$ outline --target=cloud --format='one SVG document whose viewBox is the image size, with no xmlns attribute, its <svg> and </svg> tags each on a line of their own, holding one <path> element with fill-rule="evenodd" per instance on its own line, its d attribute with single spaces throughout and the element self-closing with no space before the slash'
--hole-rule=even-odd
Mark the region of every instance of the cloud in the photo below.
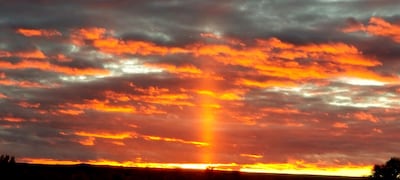
<svg viewBox="0 0 400 180">
<path fill-rule="evenodd" d="M 392 39 L 396 42 L 400 42 L 400 38 L 398 35 L 400 31 L 400 26 L 395 24 L 392 24 L 388 22 L 381 18 L 377 17 L 372 17 L 369 22 L 369 24 L 367 27 L 367 32 L 371 33 L 371 34 L 379 36 L 388 37 Z"/>
<path fill-rule="evenodd" d="M 359 31 L 363 31 L 375 36 L 387 37 L 398 43 L 400 42 L 399 31 L 400 33 L 400 25 L 394 24 L 396 23 L 391 23 L 380 17 L 371 17 L 369 20 L 368 24 L 365 25 L 360 22 L 359 22 L 353 18 L 351 18 L 347 20 L 347 24 L 342 30 L 347 33 L 355 32 Z"/>
<path fill-rule="evenodd" d="M 59 36 L 63 35 L 59 32 L 55 30 L 36 29 L 28 29 L 20 28 L 22 29 L 17 29 L 17 33 L 19 33 L 23 35 L 29 37 L 40 36 L 49 37 L 55 36 Z"/>
<path fill-rule="evenodd" d="M 0 97 L 0 145 L 6 145 L 4 151 L 31 162 L 48 162 L 137 163 L 206 163 L 236 164 L 238 169 L 257 168 L 277 169 L 288 168 L 298 169 L 332 168 L 365 168 L 397 154 L 399 99 L 399 50 L 397 33 L 398 5 L 395 1 L 322 1 L 318 0 L 296 1 L 276 1 L 164 1 L 80 2 L 76 1 L 32 3 L 28 1 L 8 2 L 0 8 Z"/>
<path fill-rule="evenodd" d="M 0 98 L 7 98 L 7 96 L 2 93 L 0 94 Z"/>
<path fill-rule="evenodd" d="M 347 129 L 348 127 L 349 126 L 345 123 L 344 123 L 337 122 L 333 124 L 333 127 L 338 128 L 342 128 Z"/>
<path fill-rule="evenodd" d="M 345 27 L 342 28 L 342 31 L 346 33 L 348 33 L 360 31 L 366 31 L 366 27 L 362 23 L 358 21 L 354 18 L 348 18 L 347 20 L 346 18 L 346 23 Z"/>
</svg>

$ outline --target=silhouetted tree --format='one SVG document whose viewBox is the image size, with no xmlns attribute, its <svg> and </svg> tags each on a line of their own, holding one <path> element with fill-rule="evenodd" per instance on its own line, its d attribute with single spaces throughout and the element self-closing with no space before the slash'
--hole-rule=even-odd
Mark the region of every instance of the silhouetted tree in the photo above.
<svg viewBox="0 0 400 180">
<path fill-rule="evenodd" d="M 373 173 L 370 177 L 371 180 L 400 180 L 400 158 L 398 158 L 392 157 L 391 159 L 384 164 L 382 165 L 376 165 L 374 166 L 372 171 Z"/>
<path fill-rule="evenodd" d="M 0 157 L 0 167 L 9 167 L 15 165 L 16 161 L 15 163 L 15 160 L 14 156 L 11 156 L 2 154 Z"/>
<path fill-rule="evenodd" d="M 16 164 L 15 157 L 13 155 L 9 161 L 9 164 L 13 165 Z"/>
</svg>

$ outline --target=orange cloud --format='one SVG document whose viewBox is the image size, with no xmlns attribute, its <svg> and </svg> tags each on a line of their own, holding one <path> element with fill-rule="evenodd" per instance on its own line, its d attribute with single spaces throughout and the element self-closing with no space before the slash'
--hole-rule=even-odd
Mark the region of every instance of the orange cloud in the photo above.
<svg viewBox="0 0 400 180">
<path fill-rule="evenodd" d="M 40 103 L 29 103 L 24 101 L 19 103 L 18 104 L 18 105 L 24 108 L 39 108 L 40 107 Z"/>
<path fill-rule="evenodd" d="M 333 124 L 333 127 L 337 128 L 346 129 L 348 128 L 348 125 L 345 123 L 337 122 Z"/>
<path fill-rule="evenodd" d="M 106 29 L 102 28 L 82 28 L 73 33 L 79 36 L 80 36 L 84 39 L 88 40 L 92 40 L 101 39 L 105 34 L 106 33 Z"/>
<path fill-rule="evenodd" d="M 43 52 L 39 50 L 34 50 L 36 51 L 24 52 L 20 52 L 16 53 L 16 56 L 23 58 L 31 58 L 42 59 L 46 58 L 46 57 Z"/>
<path fill-rule="evenodd" d="M 149 115 L 158 114 L 167 114 L 169 113 L 153 105 L 147 105 L 145 106 L 140 106 L 139 108 L 139 112 L 145 114 Z"/>
<path fill-rule="evenodd" d="M 45 71 L 61 73 L 69 75 L 107 75 L 110 73 L 109 71 L 104 69 L 90 68 L 86 68 L 82 69 L 63 66 L 52 64 L 46 61 L 29 61 L 23 60 L 23 61 L 13 64 L 9 62 L 1 61 L 0 62 L 0 69 L 37 69 Z"/>
<path fill-rule="evenodd" d="M 279 81 L 275 80 L 261 81 L 258 80 L 246 79 L 243 78 L 241 79 L 236 80 L 235 84 L 240 86 L 253 87 L 260 88 L 277 87 L 292 87 L 296 85 L 297 84 L 292 81 Z"/>
<path fill-rule="evenodd" d="M 285 122 L 284 126 L 285 125 L 291 127 L 303 127 L 304 125 L 304 123 L 294 122 L 292 122 L 288 121 L 290 122 Z"/>
<path fill-rule="evenodd" d="M 39 83 L 27 81 L 19 81 L 8 79 L 0 79 L 0 85 L 9 86 L 15 86 L 23 88 L 47 88 L 51 86 L 41 84 Z"/>
<path fill-rule="evenodd" d="M 0 99 L 2 99 L 9 98 L 7 96 L 2 93 L 0 93 Z"/>
<path fill-rule="evenodd" d="M 181 139 L 174 138 L 170 138 L 157 136 L 153 136 L 143 135 L 142 137 L 147 140 L 156 141 L 174 142 L 176 142 L 186 144 L 190 144 L 195 145 L 200 147 L 203 146 L 208 146 L 209 144 L 205 142 L 195 141 L 189 141 Z"/>
<path fill-rule="evenodd" d="M 113 133 L 102 132 L 98 132 L 94 133 L 82 131 L 78 131 L 73 133 L 76 135 L 86 137 L 100 138 L 109 139 L 120 140 L 130 138 L 132 138 L 136 135 L 132 135 L 132 133 L 130 132 L 117 133 L 113 134 Z"/>
<path fill-rule="evenodd" d="M 205 38 L 220 39 L 221 37 L 213 33 L 200 33 L 200 36 L 204 38 Z"/>
<path fill-rule="evenodd" d="M 199 90 L 195 90 L 196 93 L 200 95 L 204 95 L 212 97 L 216 99 L 228 101 L 241 100 L 243 95 L 244 95 L 245 91 L 246 90 L 233 90 L 230 92 L 216 92 L 209 90 L 201 89 Z"/>
<path fill-rule="evenodd" d="M 392 39 L 394 41 L 398 43 L 400 43 L 400 25 L 390 23 L 381 18 L 377 17 L 371 17 L 369 23 L 367 27 L 367 32 L 374 35 L 379 36 L 388 37 Z"/>
<path fill-rule="evenodd" d="M 104 38 L 106 39 L 102 39 L 94 40 L 93 45 L 100 50 L 107 53 L 120 55 L 127 54 L 150 55 L 154 54 L 161 55 L 180 53 L 184 53 L 187 51 L 183 49 L 175 47 L 169 48 L 170 47 L 159 46 L 151 42 L 141 41 L 123 41 L 113 38 Z"/>
<path fill-rule="evenodd" d="M 155 67 L 160 68 L 172 73 L 178 73 L 176 74 L 182 73 L 195 74 L 199 74 L 204 73 L 200 69 L 192 65 L 188 65 L 178 66 L 167 64 L 144 64 L 147 66 L 151 67 Z"/>
<path fill-rule="evenodd" d="M 69 115 L 78 115 L 82 114 L 87 110 L 92 110 L 104 112 L 121 113 L 149 114 L 165 114 L 166 112 L 158 107 L 151 104 L 178 106 L 194 106 L 194 104 L 188 100 L 189 96 L 185 94 L 168 93 L 168 89 L 158 88 L 154 87 L 150 87 L 146 89 L 140 88 L 135 89 L 146 94 L 139 95 L 127 94 L 110 91 L 105 91 L 104 93 L 106 100 L 98 100 L 96 99 L 86 100 L 82 103 L 68 103 L 60 105 L 60 110 L 58 110 L 59 113 Z M 138 101 L 140 102 L 151 103 L 143 105 L 133 106 L 128 103 L 131 101 Z"/>
<path fill-rule="evenodd" d="M 71 62 L 72 60 L 72 59 L 67 57 L 63 54 L 58 54 L 56 57 L 56 59 L 60 62 Z"/>
<path fill-rule="evenodd" d="M 71 39 L 72 43 L 80 46 L 85 45 L 86 42 L 85 41 L 89 40 L 93 41 L 94 40 L 101 39 L 105 36 L 106 30 L 107 29 L 94 27 L 92 28 L 83 28 L 75 30 L 71 33 Z"/>
<path fill-rule="evenodd" d="M 349 70 L 346 72 L 341 73 L 341 76 L 344 77 L 354 77 L 362 79 L 370 80 L 374 80 L 379 82 L 388 83 L 398 83 L 400 79 L 398 77 L 392 76 L 384 76 L 369 70 L 364 68 L 347 67 L 345 68 Z"/>
<path fill-rule="evenodd" d="M 100 76 L 107 75 L 110 73 L 108 70 L 97 68 L 76 68 L 64 66 L 53 64 L 47 61 L 40 61 L 48 58 L 43 52 L 39 50 L 34 51 L 26 51 L 13 53 L 4 51 L 0 51 L 0 56 L 7 57 L 14 57 L 23 58 L 23 60 L 16 63 L 9 62 L 0 60 L 0 69 L 24 70 L 27 69 L 38 69 L 44 71 L 46 71 L 78 76 L 82 75 L 95 76 L 99 75 Z M 7 79 L 5 79 L 5 74 L 1 72 L 0 77 L 0 84 L 12 86 L 29 87 L 37 87 L 41 88 L 48 87 L 48 85 L 43 85 L 39 83 L 23 81 L 18 81 Z M 60 57 L 63 58 L 63 56 Z"/>
<path fill-rule="evenodd" d="M 147 95 L 135 97 L 132 97 L 133 100 L 142 101 L 155 104 L 166 105 L 189 106 L 193 106 L 194 104 L 190 101 L 187 100 L 191 97 L 189 95 L 181 93 L 182 94 L 174 94 L 170 93 L 172 94 L 151 95 Z"/>
<path fill-rule="evenodd" d="M 66 160 L 61 160 L 46 158 L 21 158 L 22 163 L 23 162 L 26 162 L 34 164 L 51 164 L 55 165 L 59 164 L 68 165 L 73 165 L 77 164 L 82 163 L 82 161 Z"/>
<path fill-rule="evenodd" d="M 358 111 L 358 112 L 351 113 L 347 113 L 343 115 L 339 115 L 339 117 L 340 117 L 352 120 L 367 121 L 369 121 L 373 123 L 376 123 L 380 121 L 376 116 L 371 113 L 362 111 Z"/>
<path fill-rule="evenodd" d="M 393 24 L 379 17 L 371 17 L 367 25 L 363 25 L 363 24 L 355 20 L 350 20 L 347 25 L 347 26 L 342 29 L 342 31 L 348 33 L 360 31 L 363 31 L 373 35 L 378 36 L 387 37 L 398 43 L 400 43 L 400 24 Z"/>
<path fill-rule="evenodd" d="M 266 108 L 262 108 L 261 111 L 268 113 L 285 114 L 303 114 L 305 113 L 301 112 L 297 109 L 285 108 L 280 108 L 268 107 Z"/>
<path fill-rule="evenodd" d="M 81 140 L 77 141 L 82 145 L 87 146 L 94 146 L 95 144 L 95 138 L 93 137 L 89 137 L 85 138 Z"/>
<path fill-rule="evenodd" d="M 0 57 L 11 57 L 12 55 L 12 53 L 7 51 L 0 51 Z"/>
<path fill-rule="evenodd" d="M 104 93 L 107 98 L 108 99 L 116 101 L 125 102 L 134 100 L 135 101 L 140 101 L 155 104 L 165 105 L 184 106 L 194 106 L 194 105 L 190 100 L 191 97 L 187 94 L 183 93 L 171 93 L 168 89 L 164 88 L 153 87 L 153 86 L 146 88 L 142 88 L 138 87 L 133 84 L 129 85 L 135 89 L 133 90 L 143 93 L 142 95 L 135 95 L 119 93 L 111 91 L 107 91 Z"/>
<path fill-rule="evenodd" d="M 18 56 L 24 58 L 31 58 L 42 59 L 46 58 L 46 54 L 45 56 L 42 51 L 38 50 L 34 51 L 28 52 L 22 52 L 15 54 Z"/>
<path fill-rule="evenodd" d="M 103 28 L 82 28 L 74 31 L 71 38 L 73 43 L 79 45 L 84 45 L 87 43 L 84 41 L 88 40 L 92 41 L 93 46 L 99 49 L 100 51 L 111 54 L 116 54 L 120 55 L 125 54 L 132 54 L 149 55 L 154 54 L 165 55 L 171 53 L 186 52 L 180 48 L 171 48 L 160 46 L 150 42 L 140 41 L 123 41 L 116 38 L 111 37 L 107 36 L 107 31 Z"/>
<path fill-rule="evenodd" d="M 361 69 L 365 72 L 373 74 L 377 77 L 386 77 L 373 72 L 366 68 L 382 65 L 382 63 L 376 59 L 363 55 L 356 47 L 342 43 L 311 44 L 298 46 L 289 43 L 283 42 L 276 38 L 272 38 L 268 40 L 257 40 L 257 45 L 238 49 L 225 45 L 219 45 L 197 44 L 191 47 L 191 51 L 196 57 L 200 56 L 204 56 L 208 58 L 213 59 L 226 65 L 242 66 L 247 68 L 256 70 L 260 74 L 267 76 L 278 78 L 282 78 L 299 81 L 313 79 L 326 79 L 337 78 L 353 71 L 354 68 Z M 252 80 L 241 80 L 241 83 L 247 85 L 255 87 L 267 87 L 263 82 Z M 301 64 L 296 61 L 298 59 L 310 59 L 308 64 Z"/>
<path fill-rule="evenodd" d="M 132 106 L 124 105 L 125 106 L 116 105 L 112 105 L 108 100 L 104 101 L 94 99 L 92 100 L 85 100 L 84 103 L 80 104 L 76 103 L 76 104 L 67 103 L 66 105 L 62 105 L 61 108 L 71 108 L 75 108 L 70 111 L 70 109 L 68 109 L 63 113 L 67 112 L 70 112 L 80 113 L 80 111 L 87 110 L 93 110 L 105 112 L 110 112 L 129 113 L 134 113 L 136 112 L 136 108 Z"/>
<path fill-rule="evenodd" d="M 17 33 L 21 34 L 27 37 L 42 36 L 47 37 L 59 36 L 63 35 L 59 32 L 55 30 L 37 29 L 29 29 L 19 28 L 21 29 L 17 29 Z"/>
<path fill-rule="evenodd" d="M 58 112 L 63 114 L 70 115 L 79 115 L 84 113 L 84 112 L 83 110 L 69 109 L 61 109 L 57 110 Z"/>
<path fill-rule="evenodd" d="M 190 54 L 199 59 L 206 58 L 211 65 L 224 65 L 241 66 L 252 70 L 251 72 L 257 74 L 273 78 L 286 79 L 286 82 L 281 80 L 263 81 L 247 78 L 239 79 L 237 83 L 251 87 L 257 87 L 261 88 L 271 86 L 286 86 L 286 84 L 296 84 L 302 81 L 321 79 L 335 79 L 341 77 L 345 77 L 361 75 L 361 72 L 370 74 L 369 78 L 380 81 L 395 80 L 399 80 L 394 76 L 383 76 L 369 69 L 369 67 L 374 67 L 382 65 L 380 61 L 372 57 L 366 56 L 355 47 L 351 45 L 338 42 L 315 44 L 296 45 L 282 41 L 276 38 L 264 39 L 257 39 L 254 45 L 244 45 L 239 47 L 229 43 L 222 44 L 204 43 L 200 43 L 190 44 L 184 47 L 164 46 L 145 41 L 121 40 L 111 36 L 105 29 L 91 28 L 77 30 L 75 36 L 85 40 L 90 40 L 90 42 L 82 41 L 88 45 L 92 45 L 101 52 L 119 56 L 128 55 L 158 55 L 162 56 L 170 54 L 180 54 L 178 53 Z M 189 64 L 184 66 L 178 66 L 166 63 L 161 64 L 145 64 L 148 66 L 155 66 L 163 69 L 171 73 L 179 74 L 182 78 L 205 74 L 204 70 Z M 214 34 L 206 33 L 200 35 L 205 38 L 210 38 L 219 40 L 224 39 Z M 298 63 L 299 59 L 309 59 L 307 63 Z"/>
<path fill-rule="evenodd" d="M 5 51 L 0 51 L 0 57 L 14 57 L 32 59 L 43 59 L 47 58 L 45 54 L 41 51 L 39 50 L 36 50 L 32 51 L 27 51 L 17 52 L 13 53 Z"/>
<path fill-rule="evenodd" d="M 2 117 L 3 120 L 10 122 L 17 123 L 25 121 L 24 120 L 24 119 L 16 117 L 8 116 L 6 117 Z"/>
<path fill-rule="evenodd" d="M 251 154 L 240 154 L 240 156 L 249 158 L 258 159 L 263 158 L 263 155 Z"/>
<path fill-rule="evenodd" d="M 373 132 L 379 133 L 380 134 L 384 132 L 380 129 L 378 128 L 373 128 Z"/>
<path fill-rule="evenodd" d="M 353 18 L 348 18 L 350 19 L 347 19 L 345 27 L 344 26 L 341 30 L 346 33 L 348 33 L 360 31 L 366 31 L 366 27 L 360 22 Z"/>
<path fill-rule="evenodd" d="M 372 114 L 364 112 L 357 112 L 353 114 L 354 118 L 357 118 L 355 119 L 360 120 L 369 121 L 373 123 L 377 123 L 379 121 L 377 117 L 376 117 Z"/>
</svg>

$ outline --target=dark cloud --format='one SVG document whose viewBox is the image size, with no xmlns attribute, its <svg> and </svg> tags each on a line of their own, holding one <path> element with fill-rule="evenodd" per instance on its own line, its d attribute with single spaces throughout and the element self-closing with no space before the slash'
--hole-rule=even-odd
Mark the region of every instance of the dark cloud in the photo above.
<svg viewBox="0 0 400 180">
<path fill-rule="evenodd" d="M 398 62 L 399 42 L 395 33 L 400 15 L 396 14 L 399 4 L 394 0 L 376 1 L 327 1 L 315 0 L 297 1 L 291 0 L 269 1 L 119 1 L 15 1 L 3 3 L 0 10 L 0 144 L 5 152 L 13 152 L 18 158 L 33 162 L 28 158 L 78 161 L 85 162 L 106 160 L 119 162 L 200 163 L 204 162 L 248 164 L 259 163 L 291 163 L 295 161 L 317 166 L 344 167 L 350 164 L 361 168 L 397 155 L 399 93 Z"/>
</svg>

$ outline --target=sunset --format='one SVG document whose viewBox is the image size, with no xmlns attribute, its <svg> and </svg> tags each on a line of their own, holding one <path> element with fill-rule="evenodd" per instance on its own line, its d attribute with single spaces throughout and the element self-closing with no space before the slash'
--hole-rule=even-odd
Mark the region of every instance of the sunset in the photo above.
<svg viewBox="0 0 400 180">
<path fill-rule="evenodd" d="M 126 0 L 106 1 L 35 1 L 16 0 L 1 3 L 0 11 L 0 153 L 16 156 L 18 162 L 38 164 L 84 164 L 132 167 L 199 169 L 213 169 L 254 173 L 303 174 L 362 177 L 369 176 L 374 165 L 383 163 L 392 157 L 400 157 L 400 75 L 400 25 L 399 2 L 395 0 L 296 0 L 172 1 L 130 1 Z"/>
</svg>

